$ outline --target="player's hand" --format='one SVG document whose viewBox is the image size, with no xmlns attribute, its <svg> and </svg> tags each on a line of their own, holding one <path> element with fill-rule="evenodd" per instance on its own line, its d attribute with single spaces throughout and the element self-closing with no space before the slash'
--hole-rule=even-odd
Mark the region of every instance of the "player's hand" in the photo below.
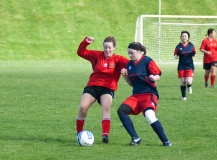
<svg viewBox="0 0 217 160">
<path fill-rule="evenodd" d="M 178 58 L 177 54 L 175 54 L 174 57 L 176 60 Z"/>
<path fill-rule="evenodd" d="M 121 69 L 121 73 L 124 77 L 124 75 L 128 75 L 127 70 L 128 69 L 123 68 Z"/>
<path fill-rule="evenodd" d="M 154 82 L 155 80 L 155 76 L 153 75 L 149 75 L 149 77 L 148 77 L 150 81 Z"/>
<path fill-rule="evenodd" d="M 160 80 L 160 75 L 149 75 L 148 77 L 151 82 L 155 82 L 159 80 Z"/>
<path fill-rule="evenodd" d="M 90 36 L 88 36 L 87 35 L 86 40 L 88 43 L 93 43 L 94 42 L 94 38 Z"/>
<path fill-rule="evenodd" d="M 211 55 L 212 53 L 210 51 L 206 51 L 206 54 Z"/>
</svg>

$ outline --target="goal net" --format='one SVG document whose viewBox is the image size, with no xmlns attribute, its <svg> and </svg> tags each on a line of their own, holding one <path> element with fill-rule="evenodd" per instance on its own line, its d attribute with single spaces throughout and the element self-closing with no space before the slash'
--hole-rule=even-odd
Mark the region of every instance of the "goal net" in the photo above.
<svg viewBox="0 0 217 160">
<path fill-rule="evenodd" d="M 194 62 L 202 62 L 203 57 L 203 53 L 199 50 L 202 40 L 206 38 L 207 30 L 211 28 L 217 29 L 217 16 L 178 16 L 172 15 L 174 16 L 168 15 L 142 15 L 137 18 L 136 26 L 135 39 L 136 42 L 139 42 L 144 45 L 147 49 L 147 55 L 149 56 L 157 62 L 178 62 L 174 58 L 173 54 L 176 46 L 180 41 L 180 37 L 181 31 L 185 30 L 190 32 L 190 40 L 194 45 L 196 50 L 196 54 L 194 58 Z"/>
</svg>

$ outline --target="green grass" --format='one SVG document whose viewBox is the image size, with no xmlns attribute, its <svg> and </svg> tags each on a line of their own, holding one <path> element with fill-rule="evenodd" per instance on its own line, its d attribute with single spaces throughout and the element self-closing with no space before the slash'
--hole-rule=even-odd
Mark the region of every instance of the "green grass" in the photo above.
<svg viewBox="0 0 217 160">
<path fill-rule="evenodd" d="M 0 60 L 65 60 L 79 58 L 75 53 L 80 42 L 85 36 L 89 35 L 95 37 L 95 43 L 89 48 L 102 49 L 102 42 L 106 36 L 111 35 L 115 36 L 117 40 L 117 45 L 116 52 L 125 55 L 127 45 L 134 40 L 136 18 L 142 14 L 158 14 L 158 0 L 147 0 L 143 2 L 140 0 L 129 1 L 105 0 L 101 1 L 97 0 L 72 0 L 74 1 L 62 0 L 1 0 L 0 7 L 0 25 Z M 217 6 L 217 1 L 213 0 L 206 1 L 190 0 L 184 0 L 175 2 L 175 9 L 173 0 L 162 0 L 162 8 L 161 13 L 171 15 L 217 15 L 217 10 L 212 6 Z M 205 33 L 200 34 L 205 35 Z"/>
<path fill-rule="evenodd" d="M 86 34 L 95 37 L 95 42 L 88 48 L 93 49 L 102 49 L 102 42 L 106 36 L 111 35 L 115 36 L 117 40 L 116 52 L 126 56 L 126 48 L 129 43 L 134 40 L 136 18 L 142 14 L 158 14 L 158 0 L 147 0 L 141 3 L 141 0 L 127 1 L 108 0 L 103 1 L 95 0 L 75 0 L 71 1 L 65 0 L 1 0 L 0 7 L 0 79 L 0 160 L 23 160 L 27 159 L 38 160 L 104 159 L 105 160 L 136 159 L 159 160 L 208 159 L 212 160 L 216 158 L 216 116 L 215 112 L 217 104 L 216 99 L 216 89 L 204 88 L 202 66 L 197 65 L 195 75 L 193 87 L 193 94 L 187 96 L 187 102 L 181 101 L 179 86 L 176 70 L 176 64 L 160 65 L 163 71 L 162 79 L 158 82 L 160 97 L 157 116 L 162 123 L 167 134 L 173 145 L 169 148 L 162 147 L 160 142 L 142 115 L 132 117 L 136 128 L 143 141 L 140 146 L 132 147 L 128 146 L 130 138 L 120 123 L 116 110 L 123 100 L 131 93 L 131 89 L 121 77 L 112 107 L 112 123 L 109 145 L 101 144 L 101 110 L 99 105 L 95 104 L 90 108 L 85 127 L 93 132 L 95 139 L 93 147 L 78 147 L 76 140 L 75 121 L 77 114 L 77 110 L 83 89 L 87 82 L 91 69 L 90 64 L 83 60 L 79 60 L 76 53 L 78 45 Z M 212 6 L 217 6 L 217 1 L 213 0 L 204 1 L 192 0 L 184 0 L 175 3 L 175 10 L 173 0 L 162 1 L 162 14 L 166 15 L 217 15 L 217 10 Z"/>
<path fill-rule="evenodd" d="M 114 101 L 111 109 L 112 119 L 110 138 L 110 142 L 106 145 L 101 143 L 101 107 L 96 103 L 90 109 L 86 120 L 85 129 L 91 130 L 95 137 L 95 141 L 92 147 L 78 147 L 76 140 L 75 121 L 77 114 L 77 110 L 83 89 L 91 71 L 89 63 L 83 60 L 67 61 L 9 61 L 1 62 L 0 75 L 1 73 L 0 84 L 1 91 L 0 94 L 0 124 L 1 128 L 0 137 L 0 159 L 4 160 L 33 159 L 31 160 L 46 159 L 58 160 L 61 159 L 104 159 L 108 160 L 113 159 L 159 159 L 163 160 L 172 159 L 180 160 L 187 159 L 191 160 L 198 159 L 215 159 L 217 145 L 215 141 L 217 128 L 216 123 L 216 116 L 215 109 L 217 105 L 216 98 L 216 89 L 204 88 L 202 65 L 196 65 L 196 69 L 193 86 L 193 95 L 187 95 L 187 101 L 182 101 L 176 69 L 177 64 L 167 65 L 161 64 L 160 66 L 163 72 L 161 79 L 158 83 L 158 88 L 160 95 L 160 99 L 157 114 L 158 119 L 161 121 L 167 134 L 173 145 L 172 147 L 162 147 L 160 141 L 142 115 L 136 116 L 132 116 L 136 128 L 143 141 L 140 146 L 132 147 L 127 145 L 130 141 L 130 137 L 123 128 L 117 115 L 116 111 L 118 107 L 125 98 L 130 95 L 131 89 L 122 78 L 120 79 L 119 88 L 116 92 Z"/>
</svg>

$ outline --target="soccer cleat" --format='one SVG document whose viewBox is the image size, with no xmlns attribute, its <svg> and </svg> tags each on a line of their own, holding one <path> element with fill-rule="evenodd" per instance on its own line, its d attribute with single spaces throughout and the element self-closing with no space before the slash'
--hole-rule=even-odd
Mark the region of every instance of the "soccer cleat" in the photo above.
<svg viewBox="0 0 217 160">
<path fill-rule="evenodd" d="M 164 141 L 163 146 L 172 146 L 171 142 L 169 141 L 165 142 Z"/>
<path fill-rule="evenodd" d="M 186 97 L 182 97 L 182 100 L 186 101 L 184 100 L 188 99 Z"/>
<path fill-rule="evenodd" d="M 139 145 L 142 141 L 141 138 L 137 138 L 139 137 L 135 138 L 132 138 L 132 141 L 130 143 L 131 146 Z"/>
<path fill-rule="evenodd" d="M 192 94 L 192 88 L 190 86 L 188 89 L 189 94 Z"/>
<path fill-rule="evenodd" d="M 108 136 L 103 136 L 102 139 L 103 144 L 104 143 L 108 143 L 109 141 L 109 140 Z"/>
<path fill-rule="evenodd" d="M 208 87 L 208 83 L 206 81 L 205 83 L 205 87 Z"/>
<path fill-rule="evenodd" d="M 214 88 L 214 86 L 210 86 L 210 88 Z"/>
</svg>

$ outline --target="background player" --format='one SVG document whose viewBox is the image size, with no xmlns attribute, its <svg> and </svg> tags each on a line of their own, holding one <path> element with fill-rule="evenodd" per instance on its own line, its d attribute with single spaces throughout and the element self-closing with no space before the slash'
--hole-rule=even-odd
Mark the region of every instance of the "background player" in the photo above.
<svg viewBox="0 0 217 160">
<path fill-rule="evenodd" d="M 128 53 L 130 58 L 131 59 L 127 65 L 127 69 L 123 68 L 121 72 L 125 79 L 128 84 L 133 87 L 133 91 L 132 95 L 125 100 L 120 106 L 117 112 L 122 123 L 124 127 L 131 137 L 132 139 L 129 145 L 137 145 L 141 143 L 141 139 L 138 135 L 135 129 L 132 121 L 128 114 L 138 115 L 141 111 L 151 126 L 162 142 L 164 146 L 171 146 L 171 144 L 164 132 L 164 130 L 159 120 L 157 119 L 155 114 L 159 96 L 158 93 L 155 82 L 160 79 L 161 71 L 155 63 L 150 57 L 146 56 L 146 47 L 137 42 L 129 43 L 128 49 Z"/>
<path fill-rule="evenodd" d="M 192 86 L 194 71 L 193 57 L 195 56 L 196 52 L 194 45 L 190 42 L 189 41 L 190 37 L 190 33 L 187 31 L 182 31 L 180 37 L 181 41 L 176 47 L 174 53 L 174 57 L 179 59 L 177 70 L 178 70 L 178 76 L 180 79 L 181 84 L 180 87 L 182 98 L 182 100 L 186 100 L 186 83 L 187 85 L 187 86 L 189 94 L 192 94 Z"/>
<path fill-rule="evenodd" d="M 77 133 L 82 132 L 83 128 L 86 116 L 87 116 L 87 112 L 91 105 L 97 100 L 100 105 L 101 105 L 102 109 L 102 142 L 108 143 L 109 139 L 110 125 L 110 119 L 111 117 L 110 112 L 110 108 L 112 104 L 112 100 L 114 97 L 114 92 L 117 88 L 117 84 L 120 77 L 120 73 L 121 69 L 126 67 L 126 65 L 129 60 L 125 57 L 114 54 L 114 52 L 116 45 L 116 41 L 114 37 L 109 36 L 103 40 L 103 45 L 104 51 L 92 50 L 87 50 L 88 45 L 94 42 L 94 37 L 87 37 L 81 42 L 77 51 L 77 54 L 81 57 L 91 62 L 93 73 L 90 75 L 88 83 L 84 89 L 83 93 L 78 110 L 78 114 L 76 124 Z"/>
<path fill-rule="evenodd" d="M 215 38 L 216 34 L 216 33 L 215 29 L 211 28 L 209 28 L 206 35 L 209 36 L 203 40 L 200 47 L 200 50 L 203 54 L 204 52 L 203 63 L 203 68 L 205 71 L 204 77 L 205 81 L 205 87 L 208 87 L 208 81 L 211 73 L 211 87 L 214 87 L 216 76 L 217 57 L 217 42 Z"/>
</svg>

